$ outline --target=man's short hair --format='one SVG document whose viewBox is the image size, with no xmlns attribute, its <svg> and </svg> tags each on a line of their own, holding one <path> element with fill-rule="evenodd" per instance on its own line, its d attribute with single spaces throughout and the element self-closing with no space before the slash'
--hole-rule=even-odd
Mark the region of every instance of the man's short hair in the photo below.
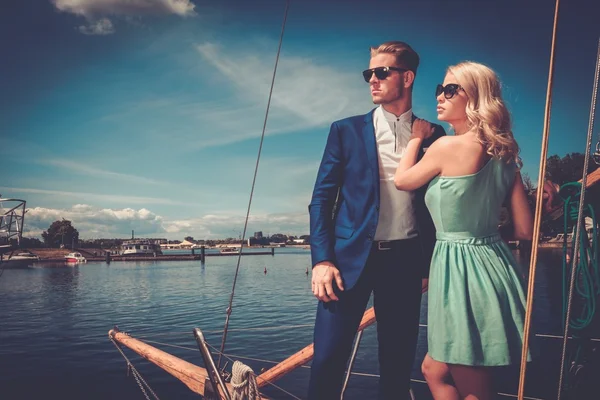
<svg viewBox="0 0 600 400">
<path fill-rule="evenodd" d="M 409 69 L 416 75 L 419 64 L 419 56 L 407 43 L 400 41 L 390 41 L 382 44 L 377 47 L 370 47 L 371 57 L 373 57 L 379 54 L 391 54 L 396 56 L 396 63 L 398 67 Z"/>
</svg>

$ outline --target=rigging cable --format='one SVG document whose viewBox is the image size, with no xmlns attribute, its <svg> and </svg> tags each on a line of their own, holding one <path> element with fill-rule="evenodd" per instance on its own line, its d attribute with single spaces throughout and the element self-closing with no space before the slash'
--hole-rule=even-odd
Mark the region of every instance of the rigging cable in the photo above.
<svg viewBox="0 0 600 400">
<path fill-rule="evenodd" d="M 578 264 L 581 229 L 585 199 L 587 177 L 591 148 L 596 101 L 598 86 L 598 79 L 600 71 L 600 38 L 598 44 L 598 51 L 591 105 L 589 121 L 585 156 L 584 160 L 583 175 L 581 182 L 581 189 L 575 236 L 574 249 L 572 260 L 573 266 L 570 277 L 567 308 L 566 313 L 562 349 L 560 374 L 558 390 L 558 400 L 561 399 L 563 384 L 565 361 L 568 333 L 570 322 L 570 317 L 572 305 L 573 291 L 575 284 L 576 273 L 579 269 L 575 267 Z M 584 254 L 585 263 L 588 256 Z"/>
<path fill-rule="evenodd" d="M 226 310 L 226 317 L 222 339 L 218 361 L 216 365 L 217 369 L 220 367 L 221 355 L 224 351 L 230 317 L 232 310 L 232 306 L 235 290 L 236 283 L 239 271 L 243 248 L 243 242 L 245 238 L 252 201 L 255 185 L 259 164 L 265 133 L 275 80 L 285 28 L 288 12 L 290 0 L 287 0 L 284 15 L 276 58 L 270 88 L 266 110 L 259 147 L 248 204 L 242 236 L 241 240 L 242 240 L 235 273 L 228 307 Z"/>
<path fill-rule="evenodd" d="M 541 189 L 537 191 L 531 258 L 529 272 L 526 311 L 524 327 L 518 393 L 518 400 L 524 400 L 524 395 L 525 379 L 527 364 L 527 358 L 529 351 L 529 341 L 535 279 L 536 271 L 537 257 L 540 234 L 542 203 L 543 194 Z M 538 178 L 538 186 L 543 184 L 545 178 L 551 106 L 555 51 L 558 15 L 560 0 L 556 0 L 552 36 L 549 70 L 546 99 L 543 131 L 540 161 L 540 168 Z"/>
</svg>

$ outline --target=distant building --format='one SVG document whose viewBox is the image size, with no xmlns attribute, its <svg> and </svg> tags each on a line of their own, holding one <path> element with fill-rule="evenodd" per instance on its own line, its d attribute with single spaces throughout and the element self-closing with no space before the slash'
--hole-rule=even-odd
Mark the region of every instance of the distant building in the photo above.
<svg viewBox="0 0 600 400">
<path fill-rule="evenodd" d="M 189 249 L 196 245 L 196 243 L 189 241 L 184 239 L 180 244 L 180 248 L 185 249 Z"/>
<path fill-rule="evenodd" d="M 146 240 L 154 244 L 164 244 L 168 243 L 168 240 L 165 238 L 158 238 L 140 237 L 136 237 L 133 239 L 137 239 Z M 101 240 L 109 241 L 112 240 L 116 240 L 114 239 L 98 239 Z M 118 240 L 122 240 L 120 241 L 127 240 L 133 240 L 131 239 L 115 239 Z"/>
<path fill-rule="evenodd" d="M 170 241 L 167 243 L 161 243 L 160 245 L 162 249 L 190 249 L 195 246 L 197 246 L 196 243 L 185 240 L 181 241 L 175 240 L 174 241 Z"/>
<path fill-rule="evenodd" d="M 268 239 L 262 236 L 258 238 L 254 237 L 252 237 L 248 238 L 247 243 L 248 246 L 255 246 L 268 245 L 269 243 Z"/>
<path fill-rule="evenodd" d="M 259 232 L 254 232 L 254 238 L 257 239 L 261 239 L 263 238 L 263 234 L 262 231 L 257 231 Z"/>
</svg>

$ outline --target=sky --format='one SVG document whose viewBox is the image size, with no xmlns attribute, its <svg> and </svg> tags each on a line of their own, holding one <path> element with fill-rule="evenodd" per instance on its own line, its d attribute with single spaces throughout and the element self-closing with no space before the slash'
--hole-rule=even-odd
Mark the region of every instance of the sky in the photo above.
<svg viewBox="0 0 600 400">
<path fill-rule="evenodd" d="M 27 200 L 24 236 L 37 237 L 55 220 L 70 219 L 83 239 L 107 238 L 146 237 L 210 239 L 242 236 L 286 4 L 285 0 L 263 0 L 24 0 L 2 5 L 0 21 L 0 195 Z M 408 42 L 422 57 L 413 95 L 413 113 L 436 123 L 434 90 L 449 66 L 468 59 L 490 65 L 499 75 L 524 164 L 523 170 L 536 182 L 539 169 L 555 0 L 513 1 L 387 0 L 383 1 L 291 0 L 267 122 L 246 237 L 257 231 L 295 235 L 308 234 L 308 206 L 330 124 L 337 119 L 369 112 L 374 106 L 360 72 L 369 66 L 369 47 L 392 39 Z M 562 0 L 559 11 L 548 155 L 585 151 L 600 28 L 595 18 L 600 8 L 594 0 Z M 600 129 L 595 128 L 594 146 L 599 139 Z"/>
</svg>

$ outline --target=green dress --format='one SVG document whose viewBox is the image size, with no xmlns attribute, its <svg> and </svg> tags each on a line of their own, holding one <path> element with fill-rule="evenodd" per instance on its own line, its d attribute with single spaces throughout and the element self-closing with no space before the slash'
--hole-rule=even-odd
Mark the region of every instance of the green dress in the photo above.
<svg viewBox="0 0 600 400">
<path fill-rule="evenodd" d="M 428 296 L 428 352 L 433 359 L 444 363 L 478 366 L 498 366 L 520 363 L 526 299 L 519 267 L 506 243 L 499 237 L 498 228 L 501 205 L 511 190 L 516 174 L 516 164 L 493 158 L 476 174 L 450 177 L 438 176 L 431 181 L 427 190 L 425 200 L 437 230 L 437 240 L 431 263 Z"/>
</svg>

